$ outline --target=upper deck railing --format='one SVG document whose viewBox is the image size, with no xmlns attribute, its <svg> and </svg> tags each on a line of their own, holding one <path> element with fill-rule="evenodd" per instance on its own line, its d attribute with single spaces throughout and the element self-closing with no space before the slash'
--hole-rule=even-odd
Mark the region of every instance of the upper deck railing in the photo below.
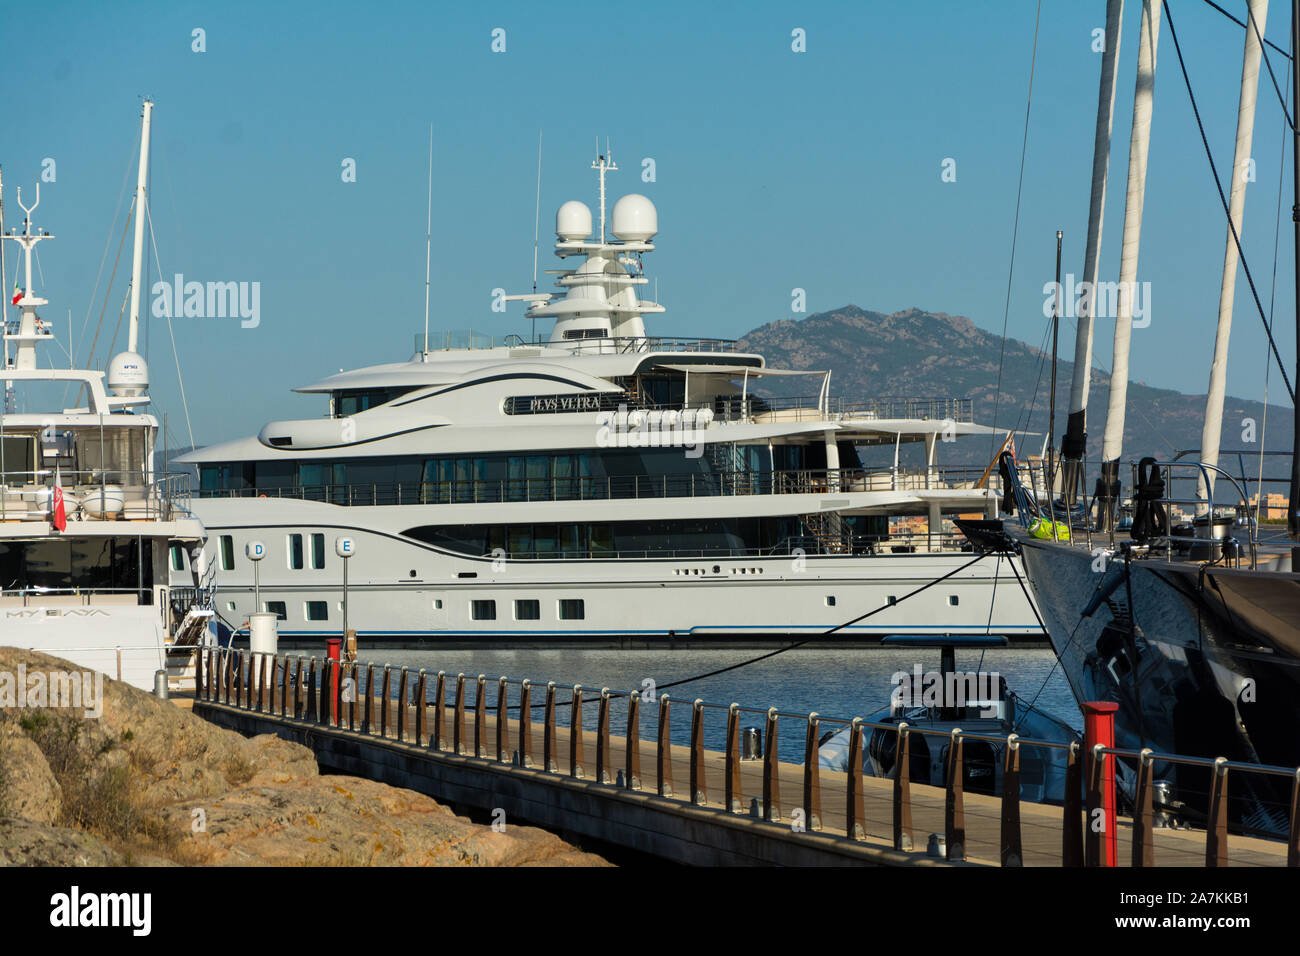
<svg viewBox="0 0 1300 956">
<path fill-rule="evenodd" d="M 230 489 L 201 489 L 200 498 L 273 497 L 303 499 L 348 506 L 491 503 L 795 494 L 825 494 L 880 491 L 918 491 L 930 489 L 975 489 L 983 473 L 982 469 L 957 467 L 920 469 L 898 468 L 869 469 L 837 469 L 761 472 L 731 471 L 704 473 L 582 477 L 566 477 L 303 485 Z"/>
<path fill-rule="evenodd" d="M 617 337 L 596 337 L 555 341 L 549 338 L 526 339 L 516 334 L 501 336 L 478 333 L 471 330 L 450 330 L 429 333 L 427 342 L 423 333 L 417 333 L 414 338 L 415 352 L 470 350 L 498 348 L 556 348 L 574 352 L 618 354 L 659 351 L 676 352 L 735 353 L 742 351 L 735 340 L 708 338 L 648 336 Z"/>
</svg>

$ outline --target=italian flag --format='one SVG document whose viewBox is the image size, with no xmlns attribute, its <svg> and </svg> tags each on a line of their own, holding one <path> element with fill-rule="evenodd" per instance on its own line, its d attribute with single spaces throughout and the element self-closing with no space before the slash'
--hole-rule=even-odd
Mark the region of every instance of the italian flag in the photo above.
<svg viewBox="0 0 1300 956">
<path fill-rule="evenodd" d="M 23 296 L 23 293 L 19 285 L 16 284 L 12 298 L 11 304 L 16 305 Z"/>
</svg>

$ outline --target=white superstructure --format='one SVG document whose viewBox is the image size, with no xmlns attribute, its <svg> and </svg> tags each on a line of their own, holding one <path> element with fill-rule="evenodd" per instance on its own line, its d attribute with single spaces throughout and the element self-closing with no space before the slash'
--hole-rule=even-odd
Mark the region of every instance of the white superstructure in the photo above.
<svg viewBox="0 0 1300 956">
<path fill-rule="evenodd" d="M 134 352 L 137 311 L 133 308 L 128 351 L 114 358 L 107 371 L 42 367 L 37 348 L 56 341 L 53 326 L 38 313 L 49 301 L 34 294 L 31 258 L 37 244 L 55 237 L 36 228 L 31 217 L 39 202 L 39 183 L 34 204 L 23 207 L 23 226 L 3 233 L 23 254 L 25 284 L 15 292 L 16 321 L 4 313 L 4 393 L 0 416 L 0 643 L 42 651 L 146 689 L 154 689 L 156 671 L 165 669 L 175 686 L 192 670 L 194 645 L 206 635 L 211 611 L 190 603 L 205 582 L 187 573 L 185 597 L 171 593 L 167 568 L 182 566 L 181 553 L 200 555 L 205 532 L 189 509 L 189 475 L 156 475 L 153 463 L 159 429 L 157 419 L 146 413 L 148 381 L 143 359 Z M 141 164 L 143 185 L 151 104 L 146 100 Z"/>
<path fill-rule="evenodd" d="M 216 565 L 222 588 L 216 613 L 240 629 L 254 609 L 277 612 L 283 639 L 338 634 L 343 617 L 343 569 L 333 544 L 342 535 L 356 542 L 349 569 L 348 618 L 361 640 L 444 638 L 561 639 L 764 638 L 814 635 L 894 600 L 971 560 L 959 538 L 941 533 L 944 514 L 995 514 L 996 498 L 975 473 L 953 474 L 935 463 L 945 439 L 991 431 L 974 423 L 966 399 L 833 403 L 827 373 L 773 368 L 728 340 L 658 338 L 647 334 L 645 318 L 664 309 L 643 297 L 643 260 L 658 230 L 656 207 L 644 195 L 623 195 L 606 221 L 605 177 L 616 166 L 599 157 L 600 218 L 581 202 L 565 202 L 557 213 L 558 292 L 508 296 L 530 304 L 528 317 L 555 320 L 549 338 L 454 345 L 450 339 L 420 340 L 410 361 L 343 372 L 300 389 L 329 400 L 328 417 L 268 423 L 257 436 L 210 446 L 178 459 L 198 466 L 201 492 L 193 507 L 211 533 L 206 560 Z M 900 633 L 1038 635 L 1035 614 L 1008 567 L 988 558 L 915 597 L 837 634 L 838 639 Z M 807 379 L 810 398 L 775 400 L 753 394 L 762 381 L 792 375 Z M 260 609 L 253 606 L 253 567 L 242 555 L 249 541 L 263 541 L 269 554 L 260 567 Z M 909 470 L 898 465 L 902 444 L 924 443 L 927 467 Z M 858 448 L 875 445 L 892 451 L 893 466 L 864 468 Z M 896 533 L 907 515 L 929 519 L 918 535 Z"/>
</svg>

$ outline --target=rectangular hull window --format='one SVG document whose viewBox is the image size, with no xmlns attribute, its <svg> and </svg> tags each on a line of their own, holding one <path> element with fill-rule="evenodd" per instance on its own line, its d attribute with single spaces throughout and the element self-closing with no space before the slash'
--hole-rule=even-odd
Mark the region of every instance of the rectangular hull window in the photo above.
<svg viewBox="0 0 1300 956">
<path fill-rule="evenodd" d="M 233 570 L 234 566 L 234 552 L 233 537 L 229 535 L 222 535 L 220 539 L 221 569 L 227 571 Z"/>
<path fill-rule="evenodd" d="M 306 620 L 311 621 L 323 621 L 328 619 L 328 602 L 322 601 L 310 601 L 306 603 Z"/>
<path fill-rule="evenodd" d="M 302 534 L 291 534 L 288 536 L 289 554 L 289 568 L 295 570 L 300 570 L 304 568 L 304 546 Z"/>
<path fill-rule="evenodd" d="M 287 620 L 287 607 L 285 602 L 279 601 L 268 601 L 264 603 L 264 612 L 273 613 L 277 616 L 277 619 L 282 621 Z"/>
<path fill-rule="evenodd" d="M 325 535 L 317 533 L 311 535 L 312 569 L 323 569 L 325 566 Z"/>
<path fill-rule="evenodd" d="M 540 619 L 540 602 L 537 600 L 517 600 L 515 603 L 515 619 L 518 621 L 531 621 Z"/>
<path fill-rule="evenodd" d="M 563 599 L 559 601 L 559 618 L 562 620 L 581 620 L 585 618 L 585 603 L 583 599 Z"/>
<path fill-rule="evenodd" d="M 488 621 L 496 619 L 495 600 L 476 600 L 471 602 L 471 615 L 473 620 L 480 621 Z"/>
</svg>

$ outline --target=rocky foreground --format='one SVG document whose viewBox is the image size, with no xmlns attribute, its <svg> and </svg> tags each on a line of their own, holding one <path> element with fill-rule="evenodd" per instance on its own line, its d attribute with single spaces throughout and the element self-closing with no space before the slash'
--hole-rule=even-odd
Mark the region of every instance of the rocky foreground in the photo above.
<svg viewBox="0 0 1300 956">
<path fill-rule="evenodd" d="M 247 739 L 133 687 L 104 678 L 101 716 L 87 718 L 84 707 L 18 706 L 12 692 L 18 674 L 76 671 L 68 662 L 36 652 L 0 647 L 0 865 L 86 866 L 105 865 L 261 865 L 566 866 L 607 865 L 601 858 L 578 850 L 545 830 L 507 823 L 503 833 L 459 817 L 427 796 L 356 777 L 319 774 L 313 754 L 305 747 L 268 735 Z"/>
</svg>

